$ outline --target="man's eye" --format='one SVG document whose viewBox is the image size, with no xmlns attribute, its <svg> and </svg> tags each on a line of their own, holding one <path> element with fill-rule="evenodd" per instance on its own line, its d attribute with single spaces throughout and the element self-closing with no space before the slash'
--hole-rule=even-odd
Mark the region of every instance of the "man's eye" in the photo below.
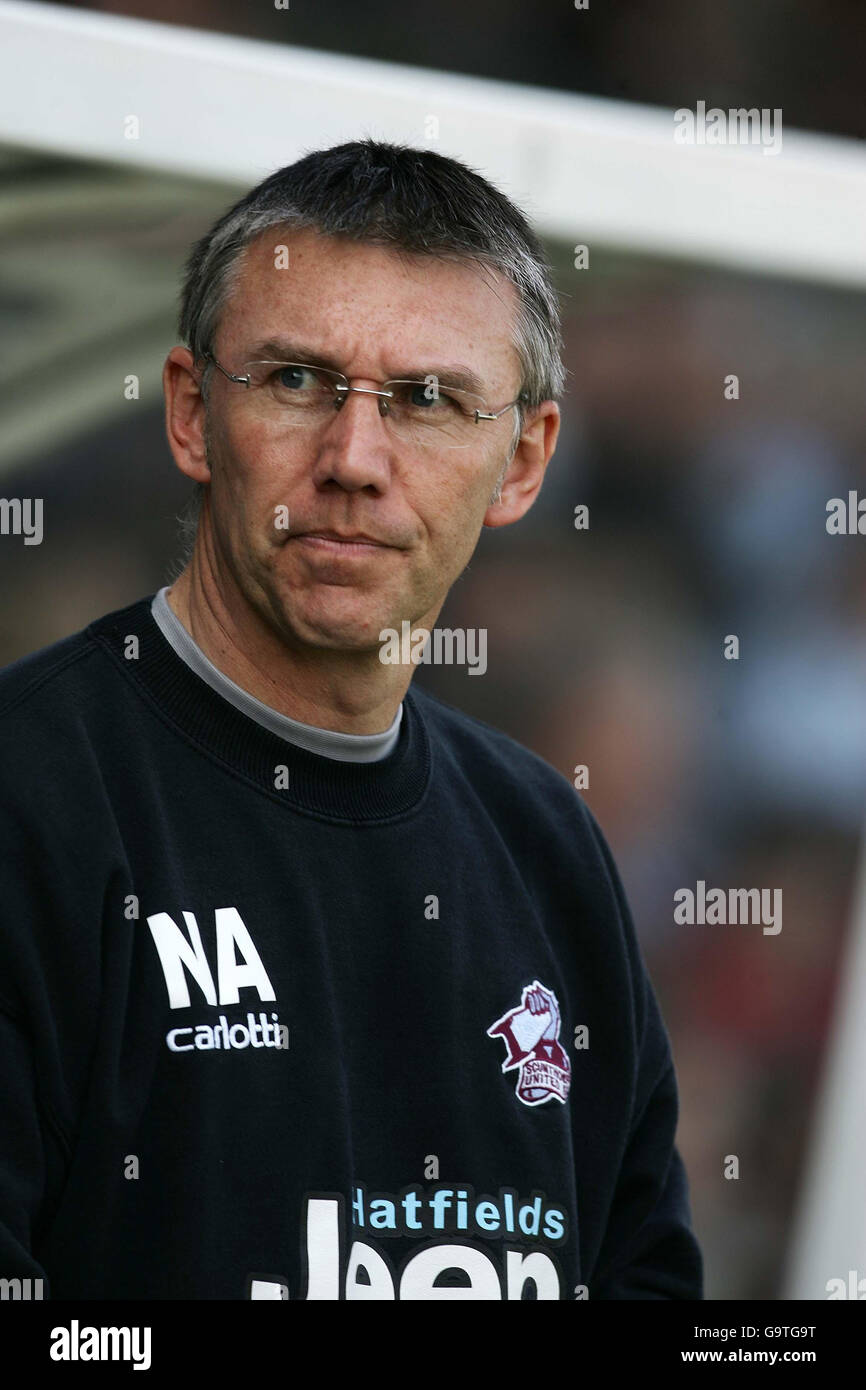
<svg viewBox="0 0 866 1390">
<path fill-rule="evenodd" d="M 289 390 L 294 390 L 314 388 L 319 384 L 312 372 L 302 366 L 291 365 L 281 368 L 274 372 L 271 379 L 276 385 Z"/>
<path fill-rule="evenodd" d="M 406 393 L 405 399 L 409 405 L 430 412 L 445 412 L 457 408 L 456 403 L 449 393 L 440 387 L 436 388 L 420 383 L 407 383 L 404 389 Z"/>
<path fill-rule="evenodd" d="M 415 384 L 408 387 L 410 403 L 413 405 L 422 407 L 434 407 L 438 402 L 438 392 L 428 388 L 420 384 Z"/>
</svg>

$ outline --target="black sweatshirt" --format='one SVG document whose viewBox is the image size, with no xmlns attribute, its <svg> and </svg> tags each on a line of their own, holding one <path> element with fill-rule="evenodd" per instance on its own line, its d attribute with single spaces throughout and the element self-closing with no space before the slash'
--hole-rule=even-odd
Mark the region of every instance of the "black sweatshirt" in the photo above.
<svg viewBox="0 0 866 1390">
<path fill-rule="evenodd" d="M 294 747 L 230 705 L 180 659 L 154 623 L 149 597 L 0 672 L 0 876 L 0 1279 L 43 1280 L 44 1297 L 100 1299 L 701 1299 L 701 1254 L 691 1228 L 687 1182 L 675 1141 L 678 1097 L 670 1047 L 615 866 L 594 818 L 566 778 L 505 735 L 410 686 L 396 749 L 378 763 L 343 763 Z"/>
</svg>

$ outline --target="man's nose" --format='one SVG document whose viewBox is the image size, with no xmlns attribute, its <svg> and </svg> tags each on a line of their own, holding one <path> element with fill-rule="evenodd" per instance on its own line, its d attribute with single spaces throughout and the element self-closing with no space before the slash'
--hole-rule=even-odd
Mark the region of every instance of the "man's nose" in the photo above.
<svg viewBox="0 0 866 1390">
<path fill-rule="evenodd" d="M 314 478 L 318 486 L 332 479 L 348 490 L 353 491 L 372 486 L 381 491 L 387 487 L 391 477 L 394 441 L 379 405 L 388 399 L 376 393 L 376 387 L 354 387 L 340 397 L 334 408 L 334 417 L 328 423 L 320 439 L 314 469 Z"/>
</svg>

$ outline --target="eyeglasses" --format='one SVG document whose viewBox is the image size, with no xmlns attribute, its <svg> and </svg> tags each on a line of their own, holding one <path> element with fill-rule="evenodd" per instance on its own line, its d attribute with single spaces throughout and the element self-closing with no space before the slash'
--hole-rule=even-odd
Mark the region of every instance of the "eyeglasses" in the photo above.
<svg viewBox="0 0 866 1390">
<path fill-rule="evenodd" d="M 469 447 L 479 439 L 474 429 L 482 421 L 495 421 L 524 400 L 524 393 L 498 410 L 490 412 L 484 398 L 472 392 L 440 384 L 433 374 L 421 381 L 393 380 L 382 382 L 380 390 L 354 386 L 342 372 L 308 364 L 273 361 L 246 362 L 238 375 L 230 372 L 209 352 L 203 358 L 212 362 L 226 378 L 257 393 L 257 403 L 287 425 L 302 428 L 313 434 L 321 431 L 342 407 L 350 392 L 377 396 L 379 412 L 398 436 L 420 446 L 453 449 Z"/>
</svg>

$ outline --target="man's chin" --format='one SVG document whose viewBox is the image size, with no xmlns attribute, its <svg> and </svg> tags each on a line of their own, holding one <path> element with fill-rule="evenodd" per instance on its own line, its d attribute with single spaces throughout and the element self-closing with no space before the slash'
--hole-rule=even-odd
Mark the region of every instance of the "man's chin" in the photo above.
<svg viewBox="0 0 866 1390">
<path fill-rule="evenodd" d="M 300 612 L 293 608 L 286 607 L 281 610 L 280 627 L 292 645 L 336 651 L 378 652 L 382 645 L 381 632 L 390 625 L 388 617 L 372 618 L 368 610 L 357 614 L 343 612 L 331 613 L 326 611 Z"/>
</svg>

